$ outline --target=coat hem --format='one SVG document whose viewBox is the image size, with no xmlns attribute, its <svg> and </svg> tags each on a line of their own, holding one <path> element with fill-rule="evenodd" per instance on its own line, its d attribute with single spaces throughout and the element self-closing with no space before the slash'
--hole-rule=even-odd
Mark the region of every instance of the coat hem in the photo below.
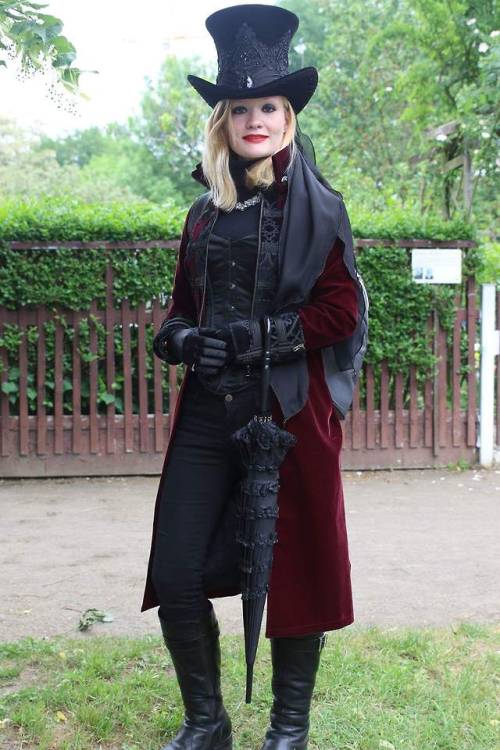
<svg viewBox="0 0 500 750">
<path fill-rule="evenodd" d="M 294 626 L 285 628 L 266 628 L 265 637 L 269 639 L 275 637 L 302 636 L 322 631 L 324 632 L 339 629 L 351 625 L 354 621 L 354 616 L 350 615 L 349 617 L 338 620 L 334 620 L 311 623 L 307 625 Z"/>
</svg>

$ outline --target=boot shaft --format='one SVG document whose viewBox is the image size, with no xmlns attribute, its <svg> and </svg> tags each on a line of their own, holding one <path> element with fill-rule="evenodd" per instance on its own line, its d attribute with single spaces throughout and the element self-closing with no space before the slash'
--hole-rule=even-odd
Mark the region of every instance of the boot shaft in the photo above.
<svg viewBox="0 0 500 750">
<path fill-rule="evenodd" d="M 321 656 L 327 637 L 325 633 L 316 633 L 298 638 L 271 638 L 271 652 L 273 672 L 272 683 L 273 703 L 270 715 L 270 724 L 262 750 L 306 750 L 308 740 L 310 707 Z"/>
<path fill-rule="evenodd" d="M 218 720 L 223 714 L 221 687 L 221 656 L 219 636 L 220 632 L 215 612 L 212 608 L 208 614 L 199 620 L 179 622 L 168 622 L 158 613 L 164 642 L 170 654 L 175 671 L 185 710 L 186 722 L 195 725 L 205 725 Z"/>
<path fill-rule="evenodd" d="M 300 684 L 305 688 L 301 692 L 303 696 L 306 689 L 312 694 L 314 688 L 316 676 L 319 667 L 321 652 L 326 642 L 327 633 L 316 633 L 307 636 L 288 638 L 271 638 L 271 655 L 273 670 L 272 684 L 274 693 L 275 687 L 279 690 L 282 684 L 286 690 L 288 685 Z"/>
</svg>

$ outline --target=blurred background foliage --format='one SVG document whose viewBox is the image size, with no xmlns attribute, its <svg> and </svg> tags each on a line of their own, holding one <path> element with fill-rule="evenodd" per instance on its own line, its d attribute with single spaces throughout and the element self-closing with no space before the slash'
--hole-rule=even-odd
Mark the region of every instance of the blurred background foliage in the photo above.
<svg viewBox="0 0 500 750">
<path fill-rule="evenodd" d="M 500 37 L 497 0 L 287 0 L 280 4 L 298 14 L 301 22 L 291 46 L 290 70 L 313 64 L 319 71 L 319 85 L 315 95 L 298 120 L 315 144 L 317 164 L 335 188 L 343 193 L 348 208 L 355 212 L 415 212 L 448 220 L 461 218 L 473 224 L 492 273 L 498 269 L 497 223 L 499 106 Z M 183 59 L 167 55 L 155 81 L 148 78 L 138 114 L 124 122 L 111 122 L 104 128 L 90 127 L 59 138 L 21 129 L 13 122 L 0 117 L 0 202 L 54 198 L 94 204 L 129 201 L 185 210 L 202 189 L 190 174 L 201 157 L 204 123 L 211 110 L 186 81 L 188 72 L 215 81 L 216 64 L 204 65 L 198 56 Z"/>
</svg>

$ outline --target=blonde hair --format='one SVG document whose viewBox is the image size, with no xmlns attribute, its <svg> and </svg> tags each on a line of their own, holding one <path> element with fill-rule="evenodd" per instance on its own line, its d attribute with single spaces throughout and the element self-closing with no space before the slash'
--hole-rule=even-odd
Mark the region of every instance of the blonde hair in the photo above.
<svg viewBox="0 0 500 750">
<path fill-rule="evenodd" d="M 230 211 L 234 208 L 237 201 L 237 191 L 229 169 L 229 161 L 230 149 L 228 136 L 232 125 L 230 114 L 232 100 L 223 99 L 216 104 L 205 125 L 205 140 L 202 161 L 202 168 L 210 189 L 212 202 L 225 211 Z M 246 185 L 250 188 L 257 187 L 268 188 L 274 181 L 274 172 L 272 160 L 272 154 L 258 161 L 246 170 Z M 296 151 L 294 138 L 296 130 L 296 117 L 292 106 L 286 97 L 280 96 L 286 113 L 287 121 L 287 128 L 279 150 L 290 144 L 290 156 L 289 165 L 294 160 Z"/>
</svg>

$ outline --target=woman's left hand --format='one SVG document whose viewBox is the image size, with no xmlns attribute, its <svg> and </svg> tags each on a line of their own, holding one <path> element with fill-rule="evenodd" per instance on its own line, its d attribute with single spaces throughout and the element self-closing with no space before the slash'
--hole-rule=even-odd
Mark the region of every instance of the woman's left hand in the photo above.
<svg viewBox="0 0 500 750">
<path fill-rule="evenodd" d="M 257 319 L 246 319 L 233 322 L 216 330 L 216 336 L 227 343 L 228 362 L 235 361 L 241 365 L 261 360 L 263 352 L 263 345 L 261 321 Z M 304 356 L 305 352 L 305 342 L 300 318 L 297 312 L 287 312 L 270 317 L 271 327 L 271 335 L 270 344 L 271 362 L 289 361 Z"/>
</svg>

